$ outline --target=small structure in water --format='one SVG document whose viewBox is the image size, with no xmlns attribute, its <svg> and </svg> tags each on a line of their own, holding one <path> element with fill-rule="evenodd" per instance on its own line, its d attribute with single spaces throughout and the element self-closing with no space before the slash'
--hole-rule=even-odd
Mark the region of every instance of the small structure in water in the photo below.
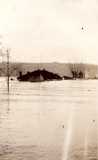
<svg viewBox="0 0 98 160">
<path fill-rule="evenodd" d="M 63 79 L 66 80 L 72 80 L 74 78 L 67 76 L 63 76 Z"/>
<path fill-rule="evenodd" d="M 13 79 L 15 78 L 10 78 L 11 81 L 15 80 Z"/>
<path fill-rule="evenodd" d="M 50 81 L 53 80 L 62 80 L 62 79 L 59 75 L 48 71 L 44 69 L 42 70 L 38 69 L 40 70 L 36 70 L 32 72 L 28 72 L 25 74 L 23 76 L 21 71 L 20 74 L 18 78 L 16 78 L 20 81 L 36 82 Z"/>
</svg>

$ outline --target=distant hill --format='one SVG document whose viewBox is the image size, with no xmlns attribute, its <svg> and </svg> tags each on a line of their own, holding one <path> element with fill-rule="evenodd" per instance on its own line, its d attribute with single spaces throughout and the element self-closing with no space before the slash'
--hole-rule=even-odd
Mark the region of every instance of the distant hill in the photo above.
<svg viewBox="0 0 98 160">
<path fill-rule="evenodd" d="M 72 69 L 79 71 L 81 71 L 85 73 L 86 78 L 93 78 L 97 77 L 98 79 L 98 65 L 88 64 L 76 63 L 78 64 L 66 63 L 10 63 L 10 76 L 19 76 L 19 73 L 20 71 L 24 74 L 28 72 L 28 71 L 31 72 L 38 69 L 45 69 L 49 71 L 60 75 L 61 76 L 72 76 Z M 6 63 L 0 63 L 0 76 L 5 76 L 7 72 L 7 67 Z"/>
</svg>

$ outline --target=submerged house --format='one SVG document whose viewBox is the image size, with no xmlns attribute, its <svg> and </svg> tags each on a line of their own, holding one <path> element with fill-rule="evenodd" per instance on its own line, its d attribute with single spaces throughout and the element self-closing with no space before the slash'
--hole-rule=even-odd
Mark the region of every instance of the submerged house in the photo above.
<svg viewBox="0 0 98 160">
<path fill-rule="evenodd" d="M 44 69 L 42 70 L 38 69 L 40 70 L 36 70 L 32 72 L 27 72 L 26 74 L 22 75 L 21 71 L 20 74 L 18 78 L 16 78 L 20 81 L 23 81 L 36 82 L 48 81 L 53 80 L 61 80 L 62 79 L 59 75 L 48 71 Z"/>
</svg>

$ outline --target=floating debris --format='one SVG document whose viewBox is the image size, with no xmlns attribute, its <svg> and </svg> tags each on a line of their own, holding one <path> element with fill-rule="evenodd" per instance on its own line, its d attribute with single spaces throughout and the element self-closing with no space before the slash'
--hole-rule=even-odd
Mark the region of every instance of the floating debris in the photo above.
<svg viewBox="0 0 98 160">
<path fill-rule="evenodd" d="M 62 128 L 64 128 L 64 125 L 62 125 Z"/>
</svg>

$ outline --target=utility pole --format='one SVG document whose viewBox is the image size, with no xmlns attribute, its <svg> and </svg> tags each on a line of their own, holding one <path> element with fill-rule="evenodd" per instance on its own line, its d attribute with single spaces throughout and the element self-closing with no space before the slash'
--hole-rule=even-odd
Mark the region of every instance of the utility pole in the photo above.
<svg viewBox="0 0 98 160">
<path fill-rule="evenodd" d="M 9 50 L 7 49 L 6 53 L 7 51 L 7 85 L 8 95 L 9 93 L 9 76 L 10 78 L 9 69 Z"/>
</svg>

